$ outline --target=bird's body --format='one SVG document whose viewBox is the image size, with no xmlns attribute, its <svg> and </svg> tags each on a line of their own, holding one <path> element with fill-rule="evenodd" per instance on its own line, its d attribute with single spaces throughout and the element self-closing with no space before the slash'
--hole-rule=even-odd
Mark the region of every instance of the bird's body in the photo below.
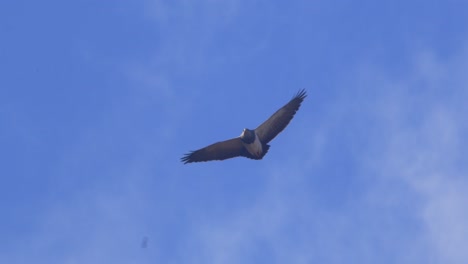
<svg viewBox="0 0 468 264">
<path fill-rule="evenodd" d="M 301 90 L 285 105 L 273 114 L 273 115 L 254 130 L 244 129 L 242 133 L 239 137 L 215 143 L 206 147 L 189 153 L 180 159 L 185 163 L 208 161 L 213 160 L 223 160 L 239 156 L 243 156 L 252 159 L 259 160 L 263 158 L 271 146 L 267 144 L 282 131 L 290 122 L 299 108 L 303 100 L 307 96 L 305 90 Z"/>
<path fill-rule="evenodd" d="M 244 135 L 248 132 L 253 134 L 254 136 L 253 142 L 245 141 L 242 142 L 244 146 L 249 153 L 256 158 L 260 158 L 260 159 L 266 154 L 266 150 L 264 153 L 262 144 L 260 141 L 255 131 L 244 129 L 244 130 L 241 135 L 241 140 L 242 140 Z"/>
</svg>

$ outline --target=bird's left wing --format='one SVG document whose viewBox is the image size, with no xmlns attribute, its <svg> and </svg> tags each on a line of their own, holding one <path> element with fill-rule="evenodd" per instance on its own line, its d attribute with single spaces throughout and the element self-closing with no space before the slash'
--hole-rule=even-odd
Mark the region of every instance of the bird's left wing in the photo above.
<svg viewBox="0 0 468 264">
<path fill-rule="evenodd" d="M 243 155 L 245 151 L 242 141 L 239 137 L 220 142 L 218 142 L 201 149 L 185 154 L 186 155 L 180 159 L 184 164 L 194 162 L 200 162 L 214 160 L 223 160 Z"/>
<path fill-rule="evenodd" d="M 254 130 L 259 138 L 263 143 L 267 143 L 271 141 L 275 137 L 287 126 L 294 116 L 296 112 L 307 95 L 305 90 L 301 90 L 285 105 L 277 111 L 267 120 Z"/>
</svg>

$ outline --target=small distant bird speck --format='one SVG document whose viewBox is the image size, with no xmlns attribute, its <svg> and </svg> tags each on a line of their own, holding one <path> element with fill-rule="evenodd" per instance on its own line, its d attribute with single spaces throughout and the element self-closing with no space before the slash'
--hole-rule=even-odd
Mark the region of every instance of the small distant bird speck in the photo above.
<svg viewBox="0 0 468 264">
<path fill-rule="evenodd" d="M 289 123 L 292 119 L 307 95 L 305 90 L 301 90 L 285 105 L 277 111 L 268 119 L 255 129 L 252 130 L 245 128 L 240 136 L 229 140 L 218 142 L 201 149 L 187 153 L 181 160 L 185 164 L 193 162 L 201 162 L 215 160 L 223 160 L 236 157 L 241 156 L 256 160 L 261 160 L 269 150 L 270 146 L 267 144 L 279 134 Z"/>
<path fill-rule="evenodd" d="M 147 248 L 148 244 L 148 237 L 144 236 L 146 237 L 143 237 L 141 245 L 141 248 Z"/>
</svg>

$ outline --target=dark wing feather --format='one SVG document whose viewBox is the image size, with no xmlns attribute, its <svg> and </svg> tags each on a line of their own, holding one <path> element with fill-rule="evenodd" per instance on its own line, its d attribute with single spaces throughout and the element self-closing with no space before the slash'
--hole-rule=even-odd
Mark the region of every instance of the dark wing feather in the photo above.
<svg viewBox="0 0 468 264">
<path fill-rule="evenodd" d="M 200 162 L 214 160 L 223 160 L 231 158 L 242 155 L 244 148 L 241 140 L 239 137 L 231 139 L 224 141 L 215 143 L 204 148 L 185 154 L 186 155 L 180 159 L 185 164 L 193 162 Z"/>
<path fill-rule="evenodd" d="M 307 95 L 305 90 L 301 90 L 285 105 L 277 111 L 267 120 L 258 127 L 255 130 L 260 140 L 264 143 L 268 143 L 280 133 L 287 126 L 294 116 L 296 112 L 299 108 L 304 99 Z"/>
</svg>

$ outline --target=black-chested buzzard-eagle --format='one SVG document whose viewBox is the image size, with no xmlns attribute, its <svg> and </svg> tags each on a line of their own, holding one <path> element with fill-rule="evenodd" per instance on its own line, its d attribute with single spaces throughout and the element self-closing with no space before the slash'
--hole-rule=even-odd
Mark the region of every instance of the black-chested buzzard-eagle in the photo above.
<svg viewBox="0 0 468 264">
<path fill-rule="evenodd" d="M 218 142 L 198 150 L 189 152 L 182 157 L 181 160 L 184 164 L 194 162 L 201 162 L 215 160 L 223 160 L 240 156 L 246 157 L 252 159 L 259 160 L 263 158 L 270 148 L 269 142 L 277 136 L 289 123 L 292 119 L 307 95 L 305 90 L 301 90 L 285 105 L 277 111 L 268 119 L 255 129 L 252 130 L 245 128 L 240 136 L 224 141 Z"/>
</svg>

